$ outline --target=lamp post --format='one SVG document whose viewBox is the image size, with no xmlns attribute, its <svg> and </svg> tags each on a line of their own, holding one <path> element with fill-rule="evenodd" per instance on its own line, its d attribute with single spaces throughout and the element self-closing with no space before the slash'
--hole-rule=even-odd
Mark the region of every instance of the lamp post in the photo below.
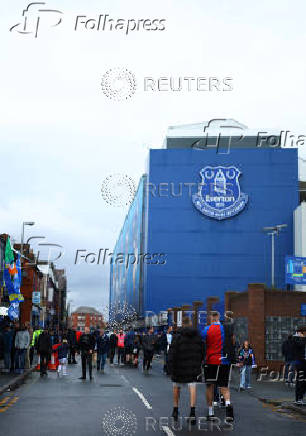
<svg viewBox="0 0 306 436">
<path fill-rule="evenodd" d="M 279 224 L 281 225 L 277 225 L 268 227 L 263 227 L 263 231 L 267 233 L 269 235 L 271 235 L 271 288 L 274 288 L 275 284 L 275 235 L 279 234 L 281 230 L 287 227 L 287 224 Z"/>
<path fill-rule="evenodd" d="M 22 226 L 21 241 L 21 255 L 23 255 L 23 251 L 24 237 L 24 228 L 26 225 L 31 226 L 32 226 L 36 223 L 32 221 L 26 221 L 28 222 L 23 222 Z"/>
</svg>

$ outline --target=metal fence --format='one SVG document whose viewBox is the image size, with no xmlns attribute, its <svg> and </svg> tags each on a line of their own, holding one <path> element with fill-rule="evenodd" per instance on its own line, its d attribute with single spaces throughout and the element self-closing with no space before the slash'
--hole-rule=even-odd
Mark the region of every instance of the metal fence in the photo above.
<svg viewBox="0 0 306 436">
<path fill-rule="evenodd" d="M 282 351 L 282 344 L 287 338 L 289 334 L 294 334 L 296 330 L 299 325 L 306 324 L 306 317 L 292 317 L 270 316 L 265 317 L 265 356 L 266 360 L 283 360 Z"/>
</svg>

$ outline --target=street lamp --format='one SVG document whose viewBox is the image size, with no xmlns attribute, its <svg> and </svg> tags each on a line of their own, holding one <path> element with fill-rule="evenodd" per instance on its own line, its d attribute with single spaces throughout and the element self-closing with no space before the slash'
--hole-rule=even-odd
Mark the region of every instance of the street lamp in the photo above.
<svg viewBox="0 0 306 436">
<path fill-rule="evenodd" d="M 274 288 L 275 284 L 275 271 L 274 273 L 275 267 L 275 240 L 274 242 L 275 235 L 279 234 L 281 230 L 287 227 L 287 224 L 281 224 L 279 225 L 264 227 L 261 229 L 269 235 L 271 235 L 271 288 Z"/>
<path fill-rule="evenodd" d="M 24 237 L 24 228 L 26 225 L 31 226 L 32 226 L 36 223 L 32 221 L 26 221 L 28 222 L 23 222 L 22 226 L 21 243 L 21 255 L 23 255 L 23 251 Z"/>
</svg>

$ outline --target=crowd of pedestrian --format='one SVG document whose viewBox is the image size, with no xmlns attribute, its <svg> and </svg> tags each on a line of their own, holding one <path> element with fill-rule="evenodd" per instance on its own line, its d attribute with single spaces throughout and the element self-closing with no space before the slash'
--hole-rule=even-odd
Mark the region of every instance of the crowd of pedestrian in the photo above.
<svg viewBox="0 0 306 436">
<path fill-rule="evenodd" d="M 180 393 L 183 386 L 188 386 L 190 397 L 190 424 L 196 424 L 196 408 L 197 383 L 206 382 L 207 420 L 214 420 L 214 408 L 218 405 L 223 405 L 225 409 L 225 418 L 228 423 L 234 420 L 234 411 L 231 401 L 229 382 L 233 365 L 238 367 L 240 377 L 239 390 L 251 389 L 251 379 L 252 369 L 256 367 L 255 350 L 247 339 L 239 348 L 234 336 L 233 323 L 230 317 L 221 322 L 219 312 L 212 312 L 203 331 L 193 328 L 190 318 L 183 318 L 183 327 L 175 329 L 170 325 L 164 332 L 155 332 L 152 326 L 143 331 L 136 331 L 130 326 L 126 331 L 120 329 L 111 332 L 98 328 L 92 332 L 87 326 L 83 334 L 72 329 L 62 331 L 55 329 L 32 329 L 27 325 L 12 323 L 6 325 L 0 334 L 0 356 L 4 361 L 4 373 L 12 372 L 20 374 L 32 366 L 34 359 L 39 365 L 41 377 L 47 376 L 51 354 L 56 351 L 58 362 L 57 372 L 59 377 L 66 376 L 68 372 L 68 365 L 77 364 L 76 355 L 80 354 L 82 371 L 80 379 L 86 380 L 88 369 L 89 380 L 93 380 L 93 367 L 97 373 L 104 374 L 105 366 L 108 358 L 110 367 L 115 365 L 138 368 L 140 352 L 142 355 L 142 369 L 144 376 L 150 373 L 154 355 L 162 358 L 164 374 L 171 377 L 173 384 L 173 405 L 172 418 L 178 421 Z M 282 351 L 285 361 L 285 380 L 288 385 L 296 387 L 296 405 L 304 405 L 303 398 L 306 392 L 306 326 L 302 326 L 282 344 Z"/>
<path fill-rule="evenodd" d="M 305 325 L 298 328 L 294 335 L 289 335 L 286 341 L 282 345 L 282 351 L 285 361 L 285 373 L 284 375 L 285 383 L 292 387 L 295 387 L 295 404 L 299 406 L 304 406 L 306 405 L 303 401 L 304 396 L 306 393 L 306 325 Z"/>
</svg>

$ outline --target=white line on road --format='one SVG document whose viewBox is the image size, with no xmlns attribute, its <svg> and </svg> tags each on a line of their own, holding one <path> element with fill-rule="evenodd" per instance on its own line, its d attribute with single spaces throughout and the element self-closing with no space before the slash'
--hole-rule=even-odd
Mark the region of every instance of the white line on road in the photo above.
<svg viewBox="0 0 306 436">
<path fill-rule="evenodd" d="M 152 408 L 152 407 L 149 403 L 144 396 L 137 388 L 133 387 L 133 391 L 137 394 L 140 399 L 141 399 L 145 406 L 146 407 L 151 410 Z"/>
<path fill-rule="evenodd" d="M 163 426 L 161 427 L 164 432 L 164 434 L 165 432 L 167 436 L 175 436 L 175 435 L 172 431 L 168 426 Z"/>
<path fill-rule="evenodd" d="M 121 375 L 121 378 L 126 382 L 124 383 L 129 384 L 129 382 L 127 378 L 123 375 Z"/>
</svg>

